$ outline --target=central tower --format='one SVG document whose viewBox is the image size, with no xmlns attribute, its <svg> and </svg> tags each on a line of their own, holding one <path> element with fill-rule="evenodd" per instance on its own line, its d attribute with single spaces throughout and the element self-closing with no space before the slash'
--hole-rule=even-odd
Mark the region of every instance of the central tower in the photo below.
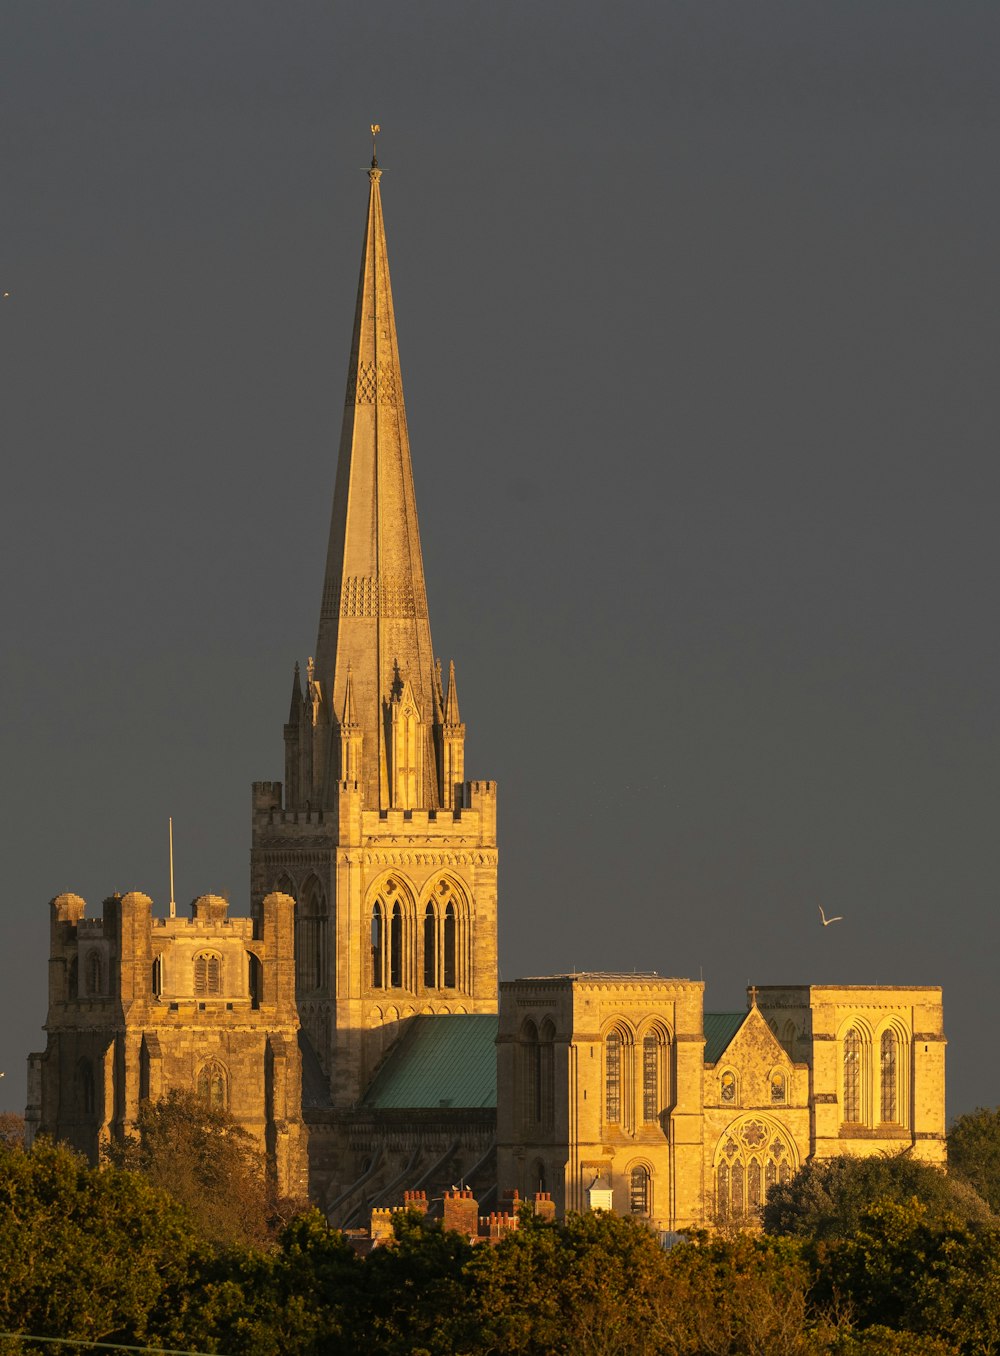
<svg viewBox="0 0 1000 1356">
<path fill-rule="evenodd" d="M 496 897 L 496 783 L 464 780 L 464 739 L 453 663 L 445 681 L 432 646 L 380 193 L 381 171 L 373 155 L 368 207 L 316 648 L 303 677 L 296 664 L 285 741 L 285 781 L 254 783 L 251 880 L 254 908 L 274 889 L 296 898 L 296 990 L 301 1022 L 329 1085 L 333 1107 L 357 1105 L 386 1049 L 415 1014 L 494 1013 L 497 1002 Z"/>
</svg>

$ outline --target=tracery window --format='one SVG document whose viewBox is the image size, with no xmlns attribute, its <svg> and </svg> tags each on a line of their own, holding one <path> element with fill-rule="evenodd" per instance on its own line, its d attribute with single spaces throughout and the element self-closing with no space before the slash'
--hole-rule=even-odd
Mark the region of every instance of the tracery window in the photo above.
<svg viewBox="0 0 1000 1356">
<path fill-rule="evenodd" d="M 843 1048 L 843 1121 L 850 1123 L 861 1122 L 862 1042 L 860 1034 L 856 1028 L 851 1028 L 844 1037 Z"/>
<path fill-rule="evenodd" d="M 413 907 L 398 880 L 390 878 L 386 881 L 372 905 L 371 922 L 371 982 L 373 988 L 409 988 L 416 983 L 418 962 Z"/>
<path fill-rule="evenodd" d="M 735 1102 L 736 1094 L 736 1078 L 734 1072 L 727 1071 L 722 1074 L 720 1081 L 720 1098 L 723 1103 L 731 1103 Z"/>
<path fill-rule="evenodd" d="M 630 1175 L 630 1214 L 644 1216 L 650 1214 L 650 1170 L 644 1165 L 640 1164 L 632 1168 Z"/>
<path fill-rule="evenodd" d="M 210 952 L 201 952 L 194 957 L 194 986 L 195 994 L 199 996 L 206 996 L 217 995 L 221 993 L 221 958 L 218 954 Z"/>
<path fill-rule="evenodd" d="M 609 1124 L 618 1125 L 621 1120 L 622 1098 L 622 1040 L 620 1032 L 613 1030 L 606 1036 L 605 1047 L 606 1119 Z"/>
<path fill-rule="evenodd" d="M 781 1071 L 777 1071 L 771 1074 L 770 1085 L 770 1097 L 771 1103 L 775 1105 L 784 1104 L 787 1099 L 787 1089 L 785 1076 Z"/>
<path fill-rule="evenodd" d="M 227 1080 L 225 1070 L 217 1061 L 209 1061 L 199 1072 L 197 1082 L 197 1093 L 200 1100 L 213 1109 L 218 1110 L 226 1109 L 228 1102 Z"/>
<path fill-rule="evenodd" d="M 731 1127 L 720 1142 L 716 1155 L 715 1183 L 717 1213 L 722 1219 L 735 1218 L 758 1211 L 766 1203 L 768 1192 L 777 1184 L 790 1181 L 794 1168 L 794 1152 L 783 1128 L 769 1119 L 754 1117 Z"/>
<path fill-rule="evenodd" d="M 897 1123 L 899 1119 L 898 1095 L 899 1081 L 898 1052 L 898 1038 L 895 1031 L 890 1028 L 882 1033 L 880 1048 L 881 1102 L 881 1120 L 885 1123 Z"/>
</svg>

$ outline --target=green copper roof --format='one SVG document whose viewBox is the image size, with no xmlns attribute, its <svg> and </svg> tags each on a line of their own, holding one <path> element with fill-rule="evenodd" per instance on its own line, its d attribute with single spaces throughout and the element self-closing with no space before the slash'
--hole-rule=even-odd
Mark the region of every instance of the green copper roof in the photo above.
<svg viewBox="0 0 1000 1356">
<path fill-rule="evenodd" d="M 492 1108 L 496 1106 L 496 1040 L 499 1020 L 495 1014 L 462 1014 L 458 1015 L 421 1015 L 414 1017 L 379 1069 L 363 1100 L 365 1106 L 385 1109 L 400 1108 Z"/>
<path fill-rule="evenodd" d="M 714 1064 L 720 1059 L 747 1016 L 747 1011 L 735 1013 L 704 1013 L 705 1046 L 704 1059 L 705 1064 Z"/>
</svg>

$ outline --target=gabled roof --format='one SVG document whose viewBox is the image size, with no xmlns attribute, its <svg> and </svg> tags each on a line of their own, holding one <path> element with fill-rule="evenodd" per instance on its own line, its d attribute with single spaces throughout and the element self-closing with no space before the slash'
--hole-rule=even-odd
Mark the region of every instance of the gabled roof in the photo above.
<svg viewBox="0 0 1000 1356">
<path fill-rule="evenodd" d="M 439 1015 L 423 1014 L 412 1019 L 402 1037 L 390 1051 L 363 1098 L 363 1106 L 384 1109 L 407 1108 L 495 1108 L 497 1100 L 496 1083 L 496 1039 L 498 1031 L 498 1017 L 494 1014 L 467 1014 Z"/>
<path fill-rule="evenodd" d="M 749 1014 L 745 1011 L 734 1013 L 704 1013 L 705 1044 L 704 1057 L 705 1064 L 715 1064 L 722 1056 Z"/>
</svg>

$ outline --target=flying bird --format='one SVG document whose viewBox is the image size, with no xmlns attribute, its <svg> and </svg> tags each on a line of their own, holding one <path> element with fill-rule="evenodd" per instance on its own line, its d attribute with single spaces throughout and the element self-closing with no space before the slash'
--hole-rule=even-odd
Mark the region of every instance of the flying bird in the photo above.
<svg viewBox="0 0 1000 1356">
<path fill-rule="evenodd" d="M 827 926 L 838 921 L 843 921 L 843 916 L 836 916 L 829 918 L 827 918 L 821 905 L 818 906 L 823 926 Z"/>
</svg>

